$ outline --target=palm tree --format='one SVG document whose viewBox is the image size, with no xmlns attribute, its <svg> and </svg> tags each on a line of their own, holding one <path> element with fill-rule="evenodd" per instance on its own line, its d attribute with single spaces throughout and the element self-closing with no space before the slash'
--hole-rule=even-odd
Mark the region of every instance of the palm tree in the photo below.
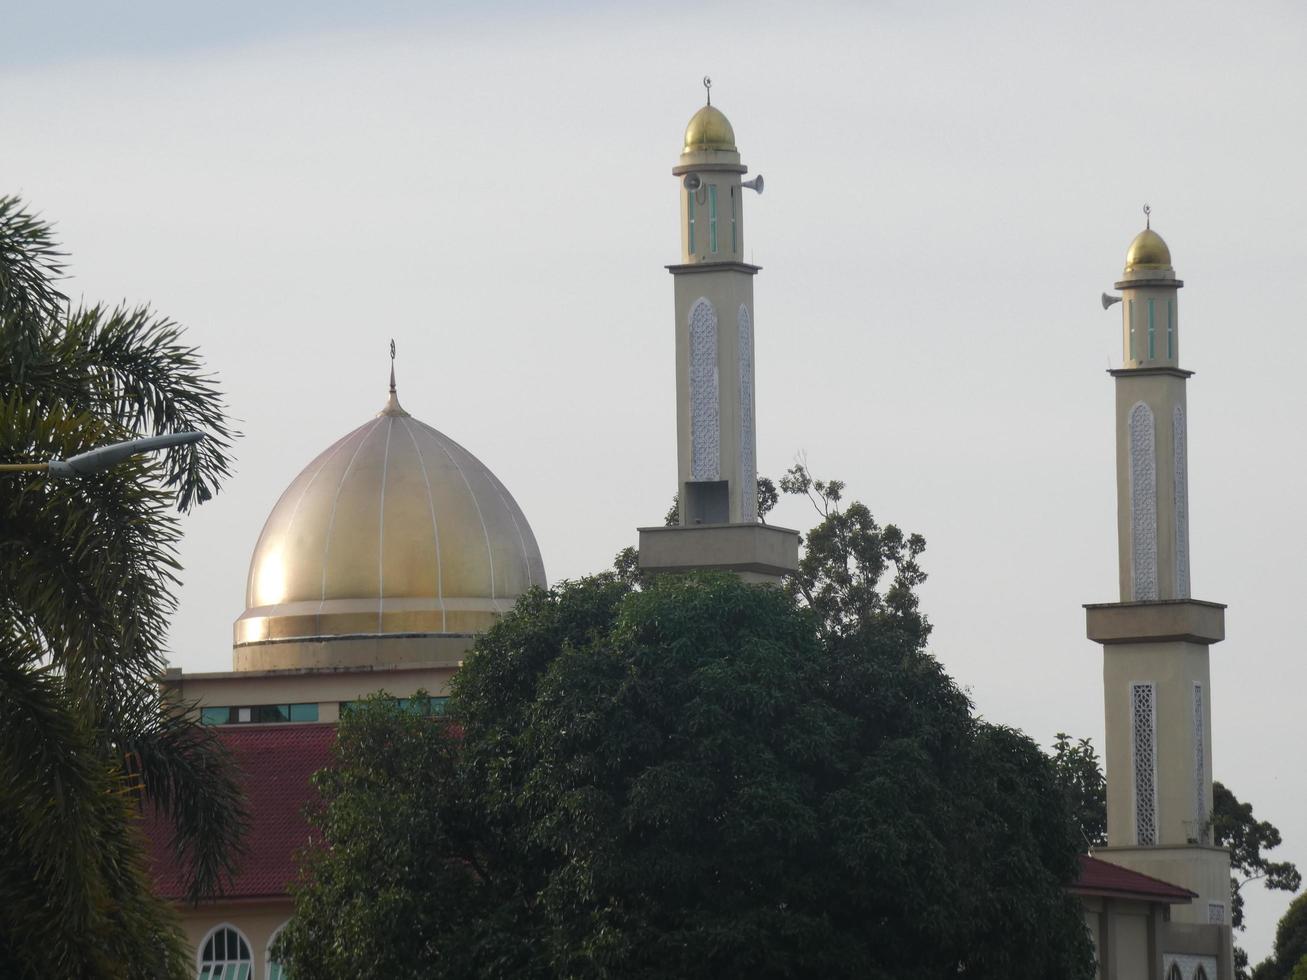
<svg viewBox="0 0 1307 980">
<path fill-rule="evenodd" d="M 175 324 L 145 308 L 72 307 L 56 287 L 64 262 L 47 223 L 11 197 L 0 197 L 0 463 L 47 461 L 127 438 L 191 429 L 205 431 L 206 440 L 152 457 L 138 457 L 93 478 L 56 480 L 33 474 L 0 475 L 0 976 L 160 977 L 184 974 L 189 962 L 175 914 L 151 890 L 140 829 L 142 808 L 155 807 L 174 828 L 174 855 L 188 867 L 191 898 L 218 892 L 237 855 L 245 819 L 239 787 L 221 745 L 158 692 L 167 622 L 175 609 L 181 513 L 211 497 L 229 472 L 232 431 L 219 389 Z"/>
</svg>

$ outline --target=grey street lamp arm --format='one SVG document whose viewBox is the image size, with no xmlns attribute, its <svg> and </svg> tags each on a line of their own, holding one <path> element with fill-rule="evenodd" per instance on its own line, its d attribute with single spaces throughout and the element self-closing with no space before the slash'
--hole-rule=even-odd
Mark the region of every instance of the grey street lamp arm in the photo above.
<svg viewBox="0 0 1307 980">
<path fill-rule="evenodd" d="M 45 467 L 50 477 L 68 478 L 95 475 L 115 466 L 132 456 L 156 450 L 197 442 L 204 438 L 204 433 L 191 431 L 144 437 L 99 447 L 66 460 L 51 459 Z"/>
</svg>

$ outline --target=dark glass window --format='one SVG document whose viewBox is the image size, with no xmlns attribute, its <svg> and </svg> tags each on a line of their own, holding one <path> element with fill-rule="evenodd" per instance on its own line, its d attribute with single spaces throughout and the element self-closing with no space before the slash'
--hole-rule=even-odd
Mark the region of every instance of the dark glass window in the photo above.
<svg viewBox="0 0 1307 980">
<path fill-rule="evenodd" d="M 228 707 L 204 707 L 201 711 L 201 723 L 207 725 L 221 725 L 228 724 L 230 720 L 231 709 Z"/>
<path fill-rule="evenodd" d="M 301 703 L 289 705 L 290 722 L 314 722 L 318 721 L 318 703 Z"/>
</svg>

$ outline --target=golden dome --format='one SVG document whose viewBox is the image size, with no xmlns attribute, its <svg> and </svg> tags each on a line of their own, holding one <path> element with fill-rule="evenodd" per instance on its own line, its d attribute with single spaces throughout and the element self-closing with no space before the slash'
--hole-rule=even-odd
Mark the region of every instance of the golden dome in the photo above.
<svg viewBox="0 0 1307 980">
<path fill-rule="evenodd" d="M 1169 249 L 1162 237 L 1150 228 L 1146 228 L 1133 239 L 1127 253 L 1125 271 L 1130 272 L 1136 270 L 1172 270 L 1171 257 Z"/>
<path fill-rule="evenodd" d="M 405 412 L 393 395 L 381 414 L 343 437 L 314 459 L 291 483 L 272 510 L 253 552 L 247 586 L 246 610 L 235 624 L 236 645 L 309 637 L 372 637 L 388 634 L 472 634 L 486 629 L 530 587 L 545 585 L 543 562 L 529 524 L 511 495 L 490 470 L 459 444 Z"/>
<path fill-rule="evenodd" d="M 689 121 L 685 133 L 683 153 L 687 153 L 702 150 L 714 150 L 736 152 L 735 138 L 732 126 L 723 113 L 712 105 L 704 105 Z"/>
</svg>

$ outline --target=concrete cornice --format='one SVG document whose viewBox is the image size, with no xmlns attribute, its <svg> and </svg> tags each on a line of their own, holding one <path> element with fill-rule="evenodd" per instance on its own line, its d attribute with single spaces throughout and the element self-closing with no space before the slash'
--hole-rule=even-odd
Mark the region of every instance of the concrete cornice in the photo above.
<svg viewBox="0 0 1307 980">
<path fill-rule="evenodd" d="M 727 163 L 693 163 L 689 164 L 679 164 L 672 169 L 672 175 L 679 176 L 694 172 L 729 172 L 743 174 L 748 172 L 747 166 L 741 164 Z"/>
<path fill-rule="evenodd" d="M 1116 378 L 1137 376 L 1164 375 L 1187 379 L 1196 373 L 1192 371 L 1178 368 L 1160 366 L 1152 367 L 1109 369 L 1107 373 Z"/>
<path fill-rule="evenodd" d="M 748 263 L 729 261 L 710 261 L 708 262 L 666 265 L 667 270 L 674 275 L 728 271 L 742 272 L 751 275 L 756 275 L 762 268 Z"/>
<path fill-rule="evenodd" d="M 1106 645 L 1163 642 L 1188 642 L 1208 645 L 1224 640 L 1224 604 L 1188 599 L 1140 602 L 1085 604 L 1088 639 Z"/>
<path fill-rule="evenodd" d="M 1146 288 L 1168 288 L 1177 289 L 1183 287 L 1184 281 L 1177 279 L 1157 278 L 1128 279 L 1115 282 L 1113 287 L 1119 290 Z"/>
</svg>

